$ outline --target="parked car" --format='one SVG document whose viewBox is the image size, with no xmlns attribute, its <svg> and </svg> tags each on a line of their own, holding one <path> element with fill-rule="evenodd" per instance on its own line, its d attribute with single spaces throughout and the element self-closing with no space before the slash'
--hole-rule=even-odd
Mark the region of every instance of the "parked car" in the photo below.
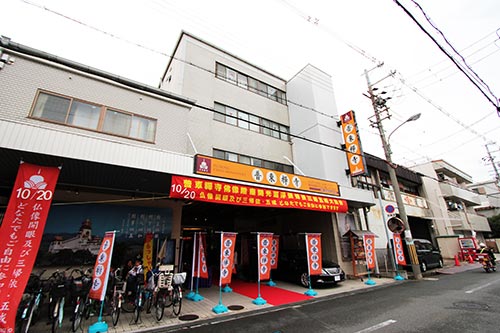
<svg viewBox="0 0 500 333">
<path fill-rule="evenodd" d="M 280 280 L 297 283 L 307 288 L 309 287 L 309 281 L 307 263 L 307 257 L 305 247 L 304 249 L 286 250 L 280 250 L 277 270 L 273 272 L 273 278 Z M 322 275 L 313 275 L 310 277 L 312 286 L 327 285 L 334 285 L 346 279 L 345 274 L 338 264 L 332 261 L 322 260 Z"/>
<path fill-rule="evenodd" d="M 433 245 L 429 240 L 423 239 L 413 239 L 418 258 L 420 266 L 421 271 L 424 272 L 431 268 L 443 268 L 443 259 L 439 249 L 433 246 Z M 407 260 L 408 265 L 410 261 L 408 255 L 405 253 Z M 408 269 L 412 266 L 407 266 Z"/>
</svg>

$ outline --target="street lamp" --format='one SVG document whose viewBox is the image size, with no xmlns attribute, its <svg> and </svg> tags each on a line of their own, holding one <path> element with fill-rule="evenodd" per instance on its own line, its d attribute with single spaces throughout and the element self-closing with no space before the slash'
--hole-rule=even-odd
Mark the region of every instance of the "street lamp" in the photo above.
<svg viewBox="0 0 500 333">
<path fill-rule="evenodd" d="M 420 268 L 408 220 L 404 203 L 400 191 L 395 169 L 396 167 L 392 161 L 390 147 L 388 140 L 386 138 L 382 123 L 381 113 L 382 111 L 388 113 L 388 108 L 383 102 L 383 108 L 379 107 L 380 101 L 379 103 L 380 96 L 376 96 L 373 91 L 372 85 L 369 80 L 368 73 L 365 69 L 365 74 L 368 86 L 368 92 L 375 114 L 374 126 L 378 128 L 379 132 L 381 138 L 386 160 L 389 166 L 388 171 L 393 189 L 400 217 L 403 222 L 405 229 L 405 236 L 413 274 L 415 279 L 419 280 L 423 278 Z M 409 118 L 390 133 L 389 137 L 400 127 L 407 122 L 416 120 L 420 117 L 420 113 Z M 385 118 L 389 118 L 388 114 Z"/>
<path fill-rule="evenodd" d="M 416 113 L 418 114 L 413 115 L 399 125 L 388 135 L 387 140 L 388 144 L 390 142 L 390 138 L 392 134 L 402 126 L 407 123 L 413 121 L 415 121 L 419 119 L 421 115 L 421 113 Z"/>
</svg>

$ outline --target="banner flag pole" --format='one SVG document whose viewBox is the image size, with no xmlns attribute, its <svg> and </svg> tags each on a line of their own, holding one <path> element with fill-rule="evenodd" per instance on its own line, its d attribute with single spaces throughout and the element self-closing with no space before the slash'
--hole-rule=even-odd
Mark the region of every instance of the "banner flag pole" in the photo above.
<svg viewBox="0 0 500 333">
<path fill-rule="evenodd" d="M 191 275 L 190 292 L 184 297 L 190 300 L 193 300 L 195 295 L 194 291 L 193 291 L 195 267 L 195 261 L 197 242 L 196 243 L 197 237 L 197 232 L 194 233 L 193 248 L 192 267 L 191 271 Z"/>
<path fill-rule="evenodd" d="M 201 257 L 202 239 L 202 234 L 200 231 L 198 234 L 198 238 L 197 243 L 198 241 L 198 246 L 196 247 L 197 251 L 197 270 L 196 287 L 196 291 L 191 300 L 196 302 L 201 301 L 205 298 L 199 294 L 199 282 L 201 277 L 200 273 L 201 265 Z"/>
</svg>

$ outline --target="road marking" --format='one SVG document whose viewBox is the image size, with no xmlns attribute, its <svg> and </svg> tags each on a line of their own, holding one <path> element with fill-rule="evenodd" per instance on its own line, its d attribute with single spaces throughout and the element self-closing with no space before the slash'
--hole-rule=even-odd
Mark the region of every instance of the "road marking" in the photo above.
<svg viewBox="0 0 500 333">
<path fill-rule="evenodd" d="M 491 282 L 475 288 L 467 291 L 464 293 L 469 294 L 470 294 L 477 291 L 487 287 L 493 284 L 494 283 L 499 282 L 500 280 L 500 279 L 496 279 L 498 280 L 495 280 Z"/>
<path fill-rule="evenodd" d="M 396 320 L 392 320 L 392 319 L 386 321 L 370 327 L 356 332 L 357 333 L 362 333 L 371 332 L 387 326 L 391 324 L 393 324 L 397 322 Z"/>
</svg>

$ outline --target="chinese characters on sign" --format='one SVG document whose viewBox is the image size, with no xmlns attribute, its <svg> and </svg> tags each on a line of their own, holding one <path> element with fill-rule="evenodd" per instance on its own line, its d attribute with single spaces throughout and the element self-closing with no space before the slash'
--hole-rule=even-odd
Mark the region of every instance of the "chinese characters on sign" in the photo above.
<svg viewBox="0 0 500 333">
<path fill-rule="evenodd" d="M 223 232 L 221 235 L 221 250 L 220 267 L 220 271 L 219 288 L 224 284 L 230 284 L 232 275 L 232 269 L 234 261 L 235 245 L 236 241 L 236 233 L 227 232 Z"/>
<path fill-rule="evenodd" d="M 309 275 L 321 275 L 322 271 L 322 261 L 321 238 L 321 233 L 306 233 L 305 236 L 307 256 L 308 266 L 308 271 Z"/>
<path fill-rule="evenodd" d="M 105 299 L 107 285 L 110 269 L 114 243 L 115 235 L 115 231 L 111 231 L 105 233 L 96 261 L 93 274 L 92 285 L 89 294 L 90 298 L 102 301 Z"/>
<path fill-rule="evenodd" d="M 58 167 L 43 167 L 26 163 L 21 163 L 13 189 L 0 230 L 0 332 L 14 332 L 16 311 L 27 283 L 37 255 L 53 196 L 54 191 L 60 171 Z"/>
<path fill-rule="evenodd" d="M 369 235 L 365 234 L 364 236 L 363 234 L 363 241 L 365 253 L 367 267 L 370 271 L 371 270 L 375 268 L 375 236 L 373 235 Z"/>
<path fill-rule="evenodd" d="M 330 212 L 336 212 L 343 213 L 348 211 L 347 202 L 342 199 L 332 198 L 271 189 L 260 188 L 211 180 L 194 178 L 179 176 L 172 176 L 172 183 L 170 191 L 170 197 L 224 204 L 229 204 L 245 206 L 285 208 L 292 208 Z"/>
<path fill-rule="evenodd" d="M 341 122 L 341 126 L 346 149 L 349 168 L 351 176 L 355 176 L 366 173 L 366 170 L 362 153 L 361 145 L 353 111 L 350 111 L 340 116 Z"/>
<path fill-rule="evenodd" d="M 195 166 L 194 173 L 255 183 L 291 189 L 292 190 L 300 190 L 324 194 L 325 195 L 340 196 L 340 192 L 338 184 L 334 182 L 282 172 L 272 170 L 254 166 L 234 162 L 201 155 L 195 155 Z"/>
<path fill-rule="evenodd" d="M 257 233 L 258 253 L 258 270 L 259 268 L 258 277 L 258 281 L 265 280 L 270 280 L 271 262 L 270 258 L 271 254 L 271 246 L 273 238 L 273 233 Z"/>
<path fill-rule="evenodd" d="M 394 246 L 394 250 L 396 259 L 397 265 L 400 265 L 405 266 L 406 264 L 405 255 L 404 255 L 402 239 L 401 240 L 401 235 L 398 233 L 393 233 Z"/>
</svg>

